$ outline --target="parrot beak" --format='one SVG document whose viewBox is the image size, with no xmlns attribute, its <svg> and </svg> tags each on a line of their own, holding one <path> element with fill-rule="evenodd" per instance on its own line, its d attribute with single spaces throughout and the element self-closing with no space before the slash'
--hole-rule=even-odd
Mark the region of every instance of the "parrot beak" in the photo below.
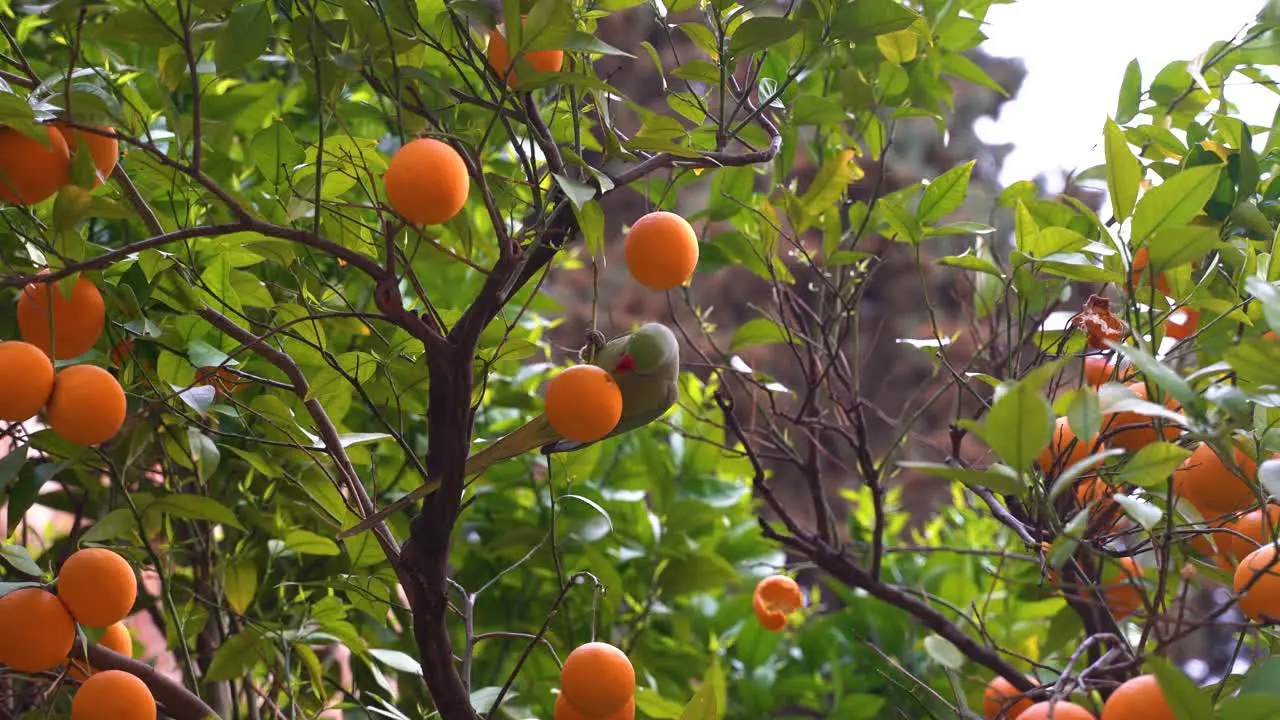
<svg viewBox="0 0 1280 720">
<path fill-rule="evenodd" d="M 631 371 L 635 369 L 636 363 L 633 357 L 629 354 L 624 354 L 620 359 L 618 364 L 614 371 L 615 374 Z"/>
</svg>

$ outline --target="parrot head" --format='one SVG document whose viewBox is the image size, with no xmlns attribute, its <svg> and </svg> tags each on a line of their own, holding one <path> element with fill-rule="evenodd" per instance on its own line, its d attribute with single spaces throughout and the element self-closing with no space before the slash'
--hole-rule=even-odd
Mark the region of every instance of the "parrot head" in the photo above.
<svg viewBox="0 0 1280 720">
<path fill-rule="evenodd" d="M 648 323 L 633 333 L 627 343 L 617 365 L 612 371 L 616 374 L 634 372 L 645 374 L 653 373 L 675 361 L 678 365 L 678 342 L 673 332 L 661 323 Z"/>
</svg>

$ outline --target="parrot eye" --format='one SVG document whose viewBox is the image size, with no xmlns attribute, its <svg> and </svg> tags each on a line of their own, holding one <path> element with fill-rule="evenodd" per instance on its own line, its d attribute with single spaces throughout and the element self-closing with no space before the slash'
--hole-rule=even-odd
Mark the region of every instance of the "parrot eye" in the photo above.
<svg viewBox="0 0 1280 720">
<path fill-rule="evenodd" d="M 635 370 L 636 364 L 634 357 L 629 354 L 624 354 L 621 358 L 615 370 L 615 373 Z"/>
</svg>

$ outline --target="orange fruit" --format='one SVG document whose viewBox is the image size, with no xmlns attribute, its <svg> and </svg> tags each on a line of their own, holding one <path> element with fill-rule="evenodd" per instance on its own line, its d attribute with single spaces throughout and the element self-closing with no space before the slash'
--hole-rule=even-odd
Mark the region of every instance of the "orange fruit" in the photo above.
<svg viewBox="0 0 1280 720">
<path fill-rule="evenodd" d="M 127 657 L 131 657 L 133 650 L 133 642 L 127 627 L 120 621 L 109 626 L 104 630 L 97 643 L 102 646 Z M 89 675 L 99 671 L 93 670 L 85 671 L 86 666 L 83 661 L 74 660 L 69 663 L 69 673 L 72 678 L 83 682 Z"/>
<path fill-rule="evenodd" d="M 603 716 L 589 716 L 578 711 L 566 701 L 565 695 L 561 693 L 557 698 L 554 710 L 554 720 L 634 720 L 636 708 L 634 698 L 630 699 L 622 709 L 614 713 Z"/>
<path fill-rule="evenodd" d="M 1182 306 L 1172 314 L 1166 322 L 1165 333 L 1166 337 L 1178 340 L 1184 339 L 1195 333 L 1199 324 L 1199 312 L 1187 306 Z"/>
<path fill-rule="evenodd" d="M 627 266 L 632 277 L 639 283 L 651 289 L 660 291 L 674 288 L 685 282 L 695 270 L 699 257 L 699 245 L 697 236 L 692 227 L 683 217 L 670 212 L 658 211 L 642 216 L 632 225 L 625 239 L 624 250 Z"/>
<path fill-rule="evenodd" d="M 1052 709 L 1049 701 L 1034 704 L 1017 716 L 1016 720 L 1097 720 L 1093 714 L 1081 706 L 1070 702 L 1060 701 L 1052 704 Z"/>
<path fill-rule="evenodd" d="M 0 663 L 20 672 L 35 673 L 48 671 L 63 663 L 75 643 L 76 629 L 72 617 L 56 596 L 42 589 L 25 586 L 0 597 Z"/>
<path fill-rule="evenodd" d="M 1088 456 L 1096 438 L 1086 442 L 1078 439 L 1070 427 L 1067 417 L 1063 416 L 1056 420 L 1050 443 L 1038 454 L 1038 461 L 1042 470 L 1047 476 L 1054 475 Z"/>
<path fill-rule="evenodd" d="M 50 143 L 48 147 L 10 127 L 0 127 L 0 200 L 11 205 L 24 206 L 38 203 L 52 196 L 69 182 L 70 154 L 66 141 L 56 129 L 46 125 L 45 129 Z"/>
<path fill-rule="evenodd" d="M 983 717 L 987 720 L 995 720 L 999 718 L 1003 720 L 1011 720 L 1033 705 L 1033 701 L 1026 697 L 1019 697 L 1023 694 L 1013 686 L 1011 682 L 1001 676 L 995 676 L 987 686 L 983 696 L 982 707 Z"/>
<path fill-rule="evenodd" d="M 802 590 L 794 579 L 784 575 L 773 575 L 762 579 L 757 584 L 753 593 L 753 611 L 762 625 L 768 630 L 774 632 L 780 631 L 787 623 L 787 615 L 804 607 L 804 596 Z"/>
<path fill-rule="evenodd" d="M 201 367 L 196 373 L 192 386 L 207 385 L 214 387 L 218 394 L 227 397 L 244 389 L 246 381 L 236 373 L 224 367 Z"/>
<path fill-rule="evenodd" d="M 88 278 L 81 276 L 74 285 L 69 298 L 54 283 L 36 282 L 27 285 L 18 301 L 17 314 L 19 328 L 23 338 L 47 353 L 51 353 L 51 343 L 56 359 L 66 359 L 80 356 L 92 348 L 101 335 L 105 324 L 106 313 L 103 299 L 97 288 Z M 51 310 L 49 300 L 50 292 L 54 293 Z M 52 340 L 49 332 L 52 324 Z"/>
<path fill-rule="evenodd" d="M 609 435 L 620 421 L 623 407 L 621 391 L 615 380 L 605 369 L 589 364 L 570 366 L 552 378 L 547 386 L 544 397 L 545 417 L 554 430 L 565 438 L 584 443 L 599 440 Z"/>
<path fill-rule="evenodd" d="M 131 340 L 126 338 L 119 341 L 109 350 L 108 356 L 113 365 L 122 368 L 126 360 L 134 350 L 137 345 Z"/>
<path fill-rule="evenodd" d="M 1238 601 L 1242 612 L 1255 621 L 1280 620 L 1280 563 L 1277 559 L 1277 546 L 1272 542 L 1253 551 L 1243 559 L 1234 574 L 1234 590 L 1239 595 L 1257 574 L 1261 576 Z"/>
<path fill-rule="evenodd" d="M 1160 688 L 1156 676 L 1148 674 L 1135 677 L 1125 682 L 1115 689 L 1104 705 L 1101 720 L 1171 720 L 1175 720 L 1175 715 Z"/>
<path fill-rule="evenodd" d="M 117 139 L 73 128 L 65 122 L 56 122 L 52 124 L 61 132 L 73 157 L 82 144 L 90 152 L 99 177 L 95 178 L 93 185 L 94 189 L 102 184 L 103 179 L 108 178 L 116 166 L 119 155 L 119 148 Z M 106 126 L 94 128 L 105 133 L 115 134 L 115 127 Z"/>
<path fill-rule="evenodd" d="M 1089 477 L 1076 482 L 1075 493 L 1076 506 L 1083 508 L 1099 501 L 1110 501 L 1115 489 L 1100 477 Z"/>
<path fill-rule="evenodd" d="M 1133 286 L 1137 288 L 1145 285 L 1149 287 L 1153 285 L 1161 294 L 1167 296 L 1171 295 L 1171 289 L 1164 274 L 1157 274 L 1154 278 L 1154 283 L 1150 271 L 1144 272 L 1149 264 L 1149 251 L 1147 247 L 1142 247 L 1134 254 L 1131 277 Z"/>
<path fill-rule="evenodd" d="M 1211 445 L 1202 442 L 1173 474 L 1173 488 L 1176 495 L 1186 498 L 1208 519 L 1242 510 L 1254 504 L 1256 500 L 1252 486 L 1224 463 Z M 1249 478 L 1256 478 L 1257 462 L 1238 448 L 1233 446 L 1234 462 Z"/>
<path fill-rule="evenodd" d="M 1083 374 L 1086 382 L 1093 387 L 1098 387 L 1107 382 L 1123 380 L 1129 373 L 1129 367 L 1122 367 L 1120 373 L 1116 373 L 1116 364 L 1114 360 L 1110 360 L 1101 355 L 1092 355 L 1085 358 Z"/>
<path fill-rule="evenodd" d="M 509 47 L 504 35 L 495 27 L 489 34 L 486 56 L 489 64 L 500 78 L 506 72 L 505 80 L 509 86 L 514 86 L 518 81 L 513 65 Z M 520 59 L 526 62 L 537 72 L 559 72 L 563 65 L 564 51 L 551 49 L 531 51 L 523 53 Z"/>
<path fill-rule="evenodd" d="M 78 689 L 72 701 L 71 720 L 156 720 L 157 710 L 154 697 L 145 683 L 127 672 L 116 670 L 106 670 L 94 674 Z"/>
<path fill-rule="evenodd" d="M 392 157 L 383 178 L 387 200 L 398 213 L 415 224 L 424 225 L 442 224 L 453 218 L 465 205 L 470 190 L 470 179 L 464 159 L 448 144 L 432 138 L 421 138 L 403 145 Z"/>
<path fill-rule="evenodd" d="M 50 427 L 61 437 L 71 443 L 87 446 L 103 442 L 114 436 L 124 424 L 127 406 L 124 392 L 116 378 L 104 369 L 90 365 L 75 365 L 64 369 L 56 374 L 52 395 L 45 409 L 45 417 Z"/>
<path fill-rule="evenodd" d="M 1124 411 L 1115 413 L 1106 413 L 1103 418 L 1103 433 L 1108 444 L 1132 452 L 1136 452 L 1147 445 L 1160 440 L 1171 441 L 1181 433 L 1180 427 L 1167 420 L 1163 421 L 1163 430 L 1158 433 L 1153 423 L 1153 418 L 1133 411 Z M 1146 386 L 1139 381 L 1127 385 L 1140 399 L 1148 400 Z M 1165 401 L 1165 406 L 1172 410 L 1177 410 L 1177 404 L 1170 398 Z"/>
<path fill-rule="evenodd" d="M 561 672 L 561 690 L 565 701 L 581 714 L 594 718 L 601 718 L 623 710 L 634 699 L 635 685 L 635 673 L 631 662 L 621 650 L 607 643 L 591 642 L 575 648 L 565 660 Z"/>
<path fill-rule="evenodd" d="M 1280 525 L 1280 505 L 1269 503 L 1266 508 L 1266 518 L 1262 509 L 1256 509 L 1242 515 L 1238 518 L 1223 523 L 1223 527 L 1244 534 L 1249 540 L 1231 533 L 1220 533 L 1216 537 L 1222 560 L 1232 566 L 1262 545 L 1272 542 L 1275 538 L 1274 534 Z"/>
<path fill-rule="evenodd" d="M 0 420 L 17 423 L 26 421 L 35 416 L 48 400 L 52 390 L 54 374 L 53 366 L 48 357 L 38 347 L 25 342 L 9 341 L 0 343 L 0 400 Z"/>
<path fill-rule="evenodd" d="M 1117 620 L 1122 620 L 1133 614 L 1138 609 L 1143 607 L 1144 593 L 1142 578 L 1145 572 L 1143 567 L 1132 557 L 1119 558 L 1119 571 L 1104 573 L 1102 584 L 1102 595 L 1108 608 Z"/>
<path fill-rule="evenodd" d="M 87 627 L 104 628 L 119 622 L 127 616 L 135 603 L 137 595 L 137 580 L 133 569 L 123 557 L 108 549 L 92 547 L 79 550 L 71 555 L 60 568 L 57 580 L 58 596 L 76 621 Z"/>
</svg>

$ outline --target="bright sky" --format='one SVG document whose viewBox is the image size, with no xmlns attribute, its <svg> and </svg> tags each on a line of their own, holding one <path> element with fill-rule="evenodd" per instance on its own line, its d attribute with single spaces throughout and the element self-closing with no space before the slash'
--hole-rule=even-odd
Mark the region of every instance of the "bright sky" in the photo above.
<svg viewBox="0 0 1280 720">
<path fill-rule="evenodd" d="M 1013 4 L 992 6 L 987 16 L 985 51 L 997 57 L 1022 57 L 1029 73 L 1015 100 L 1005 105 L 997 122 L 984 118 L 975 130 L 988 143 L 1016 143 L 1016 150 L 1007 158 L 1001 178 L 1005 184 L 1047 173 L 1052 191 L 1062 188 L 1059 170 L 1082 170 L 1103 160 L 1100 139 L 1105 118 L 1115 113 L 1118 90 L 1126 66 L 1135 56 L 1141 65 L 1144 88 L 1161 68 L 1171 61 L 1194 58 L 1216 40 L 1228 40 L 1253 21 L 1265 0 L 1021 0 Z M 1228 95 L 1252 123 L 1269 124 L 1279 98 L 1265 88 L 1237 88 Z"/>
</svg>

